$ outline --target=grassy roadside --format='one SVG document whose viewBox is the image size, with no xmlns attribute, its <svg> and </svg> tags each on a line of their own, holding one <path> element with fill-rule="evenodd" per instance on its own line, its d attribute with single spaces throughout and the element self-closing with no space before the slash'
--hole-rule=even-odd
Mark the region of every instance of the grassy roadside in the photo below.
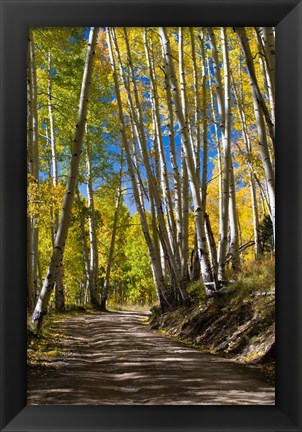
<svg viewBox="0 0 302 432">
<path fill-rule="evenodd" d="M 246 273 L 221 297 L 209 299 L 196 296 L 194 303 L 189 306 L 184 306 L 171 312 L 161 315 L 158 309 L 154 308 L 148 322 L 151 328 L 159 331 L 166 335 L 174 337 L 188 345 L 193 346 L 204 352 L 215 354 L 229 358 L 237 362 L 261 369 L 265 372 L 269 379 L 273 382 L 275 373 L 275 360 L 274 356 L 275 344 L 275 310 L 274 277 L 273 266 L 267 266 Z M 193 293 L 197 290 L 196 284 L 191 288 Z"/>
<path fill-rule="evenodd" d="M 38 335 L 31 321 L 31 317 L 28 317 L 27 324 L 27 362 L 28 366 L 40 366 L 53 365 L 57 361 L 63 359 L 66 351 L 65 341 L 65 337 L 60 329 L 63 322 L 69 317 L 92 312 L 92 310 L 79 307 L 74 307 L 67 309 L 66 313 L 56 313 L 51 311 L 44 317 L 42 329 Z"/>
</svg>

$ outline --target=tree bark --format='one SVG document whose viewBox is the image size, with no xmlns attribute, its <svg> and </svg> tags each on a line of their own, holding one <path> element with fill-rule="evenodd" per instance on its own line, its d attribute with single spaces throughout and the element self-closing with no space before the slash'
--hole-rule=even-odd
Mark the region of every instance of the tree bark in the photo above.
<svg viewBox="0 0 302 432">
<path fill-rule="evenodd" d="M 120 93 L 120 89 L 116 66 L 112 47 L 115 42 L 113 29 L 107 27 L 107 36 L 110 60 L 115 86 L 116 95 L 118 106 L 120 125 L 120 130 L 126 155 L 126 158 L 133 191 L 133 193 L 141 223 L 142 229 L 148 249 L 150 259 L 151 267 L 158 298 L 162 309 L 164 311 L 168 310 L 171 306 L 167 297 L 166 290 L 166 286 L 159 258 L 150 234 L 146 216 L 143 205 L 140 192 L 138 188 L 138 184 L 129 143 L 126 131 L 126 124 L 123 111 L 123 107 Z"/>
<path fill-rule="evenodd" d="M 51 172 L 53 183 L 54 188 L 56 189 L 58 184 L 58 171 L 57 156 L 56 145 L 55 128 L 53 112 L 52 107 L 52 89 L 51 66 L 51 55 L 52 54 L 48 53 L 48 109 L 50 129 L 51 158 L 52 163 L 51 164 L 52 168 Z M 56 279 L 55 284 L 55 307 L 57 312 L 64 312 L 65 310 L 64 283 L 63 285 L 63 268 L 62 263 L 58 270 Z M 54 214 L 53 245 L 56 235 L 58 229 L 59 219 L 58 210 Z"/>
<path fill-rule="evenodd" d="M 248 41 L 246 32 L 244 27 L 235 27 L 236 32 L 243 52 L 244 53 L 249 75 L 253 94 L 257 101 L 259 108 L 262 112 L 265 118 L 273 146 L 275 149 L 275 136 L 274 125 L 265 102 L 263 96 L 260 91 L 254 67 L 252 55 Z"/>
<path fill-rule="evenodd" d="M 236 196 L 234 176 L 234 170 L 232 160 L 230 162 L 231 166 L 230 171 L 230 177 L 229 200 L 230 201 L 229 208 L 229 213 L 230 235 L 230 251 L 232 264 L 232 268 L 234 272 L 238 273 L 240 269 L 239 241 L 239 229 L 237 213 Z"/>
<path fill-rule="evenodd" d="M 114 213 L 112 232 L 107 264 L 104 283 L 102 288 L 101 299 L 100 307 L 101 311 L 107 311 L 107 303 L 109 287 L 110 280 L 110 276 L 114 253 L 115 243 L 117 231 L 117 227 L 119 212 L 120 205 L 122 200 L 122 183 L 123 161 L 123 150 L 121 149 L 120 165 L 118 194 L 116 199 L 116 203 Z"/>
<path fill-rule="evenodd" d="M 130 92 L 130 86 L 126 84 L 126 79 L 117 43 L 115 38 L 115 46 L 122 78 L 125 88 L 134 129 L 139 148 L 141 152 L 146 173 L 149 194 L 154 201 L 157 213 L 159 237 L 166 256 L 169 261 L 169 269 L 171 273 L 171 280 L 175 282 L 177 290 L 179 290 L 182 299 L 185 300 L 187 295 L 181 283 L 179 271 L 176 260 L 175 253 L 173 253 L 173 245 L 171 244 L 165 220 L 162 202 L 160 198 L 159 189 L 156 184 L 156 181 L 150 165 L 150 160 L 148 155 L 147 146 L 140 100 L 138 94 L 137 86 L 131 52 L 126 29 L 124 27 L 123 31 L 126 44 L 126 48 L 128 63 L 130 70 L 129 76 L 132 87 Z"/>
<path fill-rule="evenodd" d="M 148 44 L 146 29 L 144 30 L 144 40 L 147 65 L 149 69 L 149 73 L 151 86 L 151 99 L 153 111 L 154 112 L 153 119 L 155 134 L 154 145 L 157 150 L 159 161 L 159 169 L 160 181 L 164 205 L 165 205 L 167 218 L 167 233 L 171 247 L 174 252 L 178 274 L 181 270 L 180 255 L 177 245 L 177 239 L 176 224 L 174 214 L 167 167 L 162 135 L 162 130 L 160 118 L 160 110 L 158 98 L 156 77 L 154 69 L 154 65 Z"/>
<path fill-rule="evenodd" d="M 35 46 L 32 28 L 28 28 L 28 33 L 28 168 L 30 176 L 30 181 L 39 184 L 39 153 L 38 130 L 37 94 L 37 82 L 36 69 Z M 37 219 L 35 215 L 33 215 L 28 226 L 28 236 L 32 236 L 28 241 L 28 247 L 31 243 L 31 251 L 27 258 L 28 263 L 28 300 L 29 312 L 32 312 L 38 291 L 38 249 L 39 233 L 37 223 Z"/>
<path fill-rule="evenodd" d="M 273 98 L 275 103 L 275 96 L 274 98 L 275 92 L 275 39 L 273 29 L 272 27 L 260 27 L 259 29 L 263 44 L 265 56 L 269 72 L 272 89 Z"/>
<path fill-rule="evenodd" d="M 84 283 L 83 281 L 84 288 L 84 292 L 83 301 L 85 305 L 85 303 L 88 296 L 89 286 L 89 278 L 90 264 L 88 248 L 86 235 L 85 230 L 85 217 L 83 211 L 80 195 L 78 185 L 76 188 L 76 196 L 77 200 L 78 210 L 80 225 L 82 244 L 83 253 L 84 267 L 85 270 L 84 275 Z M 87 296 L 86 295 L 87 292 Z"/>
<path fill-rule="evenodd" d="M 244 103 L 244 95 L 241 87 L 238 95 L 238 92 L 233 78 L 233 86 L 235 99 L 237 104 L 237 108 L 242 130 L 243 138 L 245 144 L 246 152 L 244 153 L 237 142 L 237 146 L 245 158 L 248 167 L 249 173 L 249 180 L 251 192 L 251 196 L 253 216 L 254 236 L 254 252 L 256 261 L 260 256 L 260 251 L 259 234 L 258 230 L 259 224 L 258 207 L 255 181 L 255 174 L 254 169 L 251 162 L 252 148 L 246 122 L 246 118 L 244 110 L 241 108 Z M 240 71 L 240 77 L 241 75 L 241 69 Z M 239 95 L 240 93 L 240 101 L 239 99 Z"/>
<path fill-rule="evenodd" d="M 201 211 L 202 205 L 198 183 L 196 176 L 195 166 L 191 148 L 188 128 L 183 113 L 175 70 L 170 47 L 165 28 L 159 26 L 159 33 L 161 41 L 165 69 L 171 86 L 174 105 L 175 114 L 179 124 L 186 163 L 193 200 L 194 206 L 194 216 L 197 233 L 197 238 L 198 250 L 201 266 L 201 273 L 207 294 L 209 294 L 216 289 L 211 272 L 204 229 L 204 216 Z"/>
<path fill-rule="evenodd" d="M 224 79 L 224 98 L 222 91 L 222 79 L 221 79 L 215 35 L 213 29 L 209 27 L 209 35 L 211 40 L 213 60 L 215 75 L 217 91 L 218 108 L 220 120 L 220 127 L 222 136 L 223 152 L 222 192 L 221 211 L 221 221 L 219 237 L 218 252 L 218 281 L 220 282 L 226 279 L 225 269 L 226 265 L 226 258 L 228 234 L 229 210 L 229 197 L 230 181 L 231 163 L 230 140 L 231 115 L 230 96 L 229 58 L 226 37 L 226 29 L 222 27 L 221 30 L 221 41 L 223 57 Z"/>
<path fill-rule="evenodd" d="M 98 287 L 98 257 L 97 236 L 95 216 L 94 197 L 92 182 L 91 155 L 89 140 L 87 138 L 86 151 L 86 163 L 87 185 L 87 192 L 89 215 L 88 219 L 89 229 L 90 251 L 90 257 L 89 262 L 90 266 L 89 271 L 89 286 L 90 300 L 92 307 L 99 308 L 100 304 L 99 300 Z"/>
<path fill-rule="evenodd" d="M 47 308 L 57 275 L 58 270 L 62 262 L 65 244 L 67 237 L 71 213 L 77 182 L 80 157 L 82 152 L 82 146 L 85 130 L 85 125 L 87 121 L 87 115 L 90 92 L 90 87 L 93 69 L 98 29 L 92 27 L 90 30 L 88 47 L 86 57 L 80 99 L 79 110 L 72 149 L 72 156 L 70 166 L 70 171 L 67 183 L 66 193 L 64 198 L 61 217 L 50 262 L 45 280 L 36 305 L 32 318 L 33 322 L 39 330 L 43 322 L 43 317 L 47 312 Z"/>
<path fill-rule="evenodd" d="M 188 274 L 188 239 L 185 235 L 188 231 L 188 176 L 186 166 L 185 168 L 183 153 L 181 156 L 181 162 L 178 167 L 176 152 L 174 127 L 173 104 L 167 73 L 164 72 L 164 81 L 166 97 L 166 101 L 168 114 L 167 125 L 169 133 L 170 160 L 173 172 L 174 197 L 176 220 L 177 242 L 181 264 L 181 279 L 184 281 Z"/>
</svg>

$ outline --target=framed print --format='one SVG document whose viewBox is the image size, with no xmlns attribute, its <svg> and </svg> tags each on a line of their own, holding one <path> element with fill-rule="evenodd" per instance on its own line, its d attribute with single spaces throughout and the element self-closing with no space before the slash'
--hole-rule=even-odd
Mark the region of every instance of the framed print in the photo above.
<svg viewBox="0 0 302 432">
<path fill-rule="evenodd" d="M 188 430 L 228 431 L 228 430 L 266 431 L 301 431 L 301 0 L 228 1 L 185 0 L 140 1 L 114 0 L 80 0 L 53 1 L 1 0 L 1 431 L 55 430 L 93 431 L 185 431 Z M 179 101 L 173 92 L 177 92 L 173 80 L 173 61 L 179 69 L 179 80 L 181 81 L 182 51 L 176 59 L 169 50 L 168 36 L 174 37 L 177 44 L 184 33 L 166 32 L 165 28 L 175 27 L 192 29 L 185 34 L 190 41 L 191 81 L 198 78 L 194 75 L 194 28 L 233 28 L 234 39 L 239 40 L 246 56 L 245 73 L 249 69 L 249 54 L 244 44 L 244 28 L 262 26 L 276 29 L 276 131 L 272 131 L 269 114 L 263 109 L 266 126 L 263 126 L 275 145 L 277 214 L 272 231 L 276 233 L 276 398 L 274 402 L 265 386 L 261 390 L 268 404 L 254 404 L 248 398 L 245 404 L 217 404 L 217 398 L 196 406 L 190 398 L 189 404 L 153 404 L 124 403 L 92 405 L 77 401 L 70 404 L 54 404 L 57 396 L 47 396 L 39 388 L 36 394 L 42 403 L 27 404 L 26 336 L 28 267 L 25 258 L 27 257 L 27 167 L 34 159 L 27 156 L 27 126 L 26 106 L 33 101 L 27 96 L 33 94 L 31 79 L 36 79 L 32 74 L 26 87 L 28 46 L 32 43 L 29 29 L 53 28 L 55 30 L 65 29 L 56 43 L 68 50 L 63 41 L 67 38 L 73 42 L 77 40 L 78 32 L 72 33 L 70 29 L 82 28 L 86 41 L 89 39 L 77 126 L 73 141 L 72 157 L 82 153 L 82 147 L 78 144 L 84 137 L 91 78 L 90 61 L 96 34 L 88 36 L 90 26 L 99 26 L 103 32 L 99 37 L 99 43 L 107 44 L 105 28 L 160 28 L 163 64 L 156 65 L 158 76 L 155 74 L 156 52 L 152 60 L 154 42 L 150 33 L 144 32 L 146 42 L 141 52 L 139 45 L 133 48 L 133 57 L 139 58 L 146 55 L 148 69 L 133 66 L 129 46 L 131 46 L 130 30 L 107 31 L 110 61 L 104 63 L 119 95 L 119 81 L 125 91 L 114 101 L 119 110 L 120 133 L 125 128 L 126 121 L 130 124 L 127 134 L 124 133 L 120 167 L 126 158 L 130 176 L 137 179 L 131 184 L 134 191 L 136 182 L 142 181 L 137 191 L 137 204 L 144 200 L 149 175 L 148 191 L 152 191 L 153 177 L 162 175 L 162 195 L 166 198 L 169 182 L 165 180 L 164 168 L 158 168 L 156 152 L 166 157 L 159 147 L 154 150 L 154 159 L 149 167 L 148 157 L 144 160 L 143 144 L 139 142 L 145 132 L 139 129 L 140 119 L 149 117 L 150 125 L 150 141 L 164 131 L 167 145 L 171 132 L 160 128 L 160 118 L 165 116 L 156 105 L 157 98 L 167 99 L 175 111 L 170 113 L 170 120 L 175 114 L 179 124 L 173 128 L 172 132 L 181 131 L 182 141 L 179 141 L 185 150 L 181 157 L 188 168 L 197 225 L 199 205 L 204 205 L 196 199 L 194 202 L 194 178 L 190 174 L 189 150 L 186 150 L 186 137 L 183 130 L 196 127 L 196 134 L 203 132 L 204 142 L 207 141 L 207 128 L 198 130 L 198 114 L 189 128 L 184 118 L 177 117 L 178 102 L 185 99 L 184 91 L 180 85 Z M 51 118 L 51 79 L 56 75 L 56 66 L 51 67 L 51 54 L 44 58 L 38 79 L 45 79 L 44 99 L 39 99 L 41 108 L 44 104 Z M 245 88 L 236 87 L 234 75 L 226 73 L 220 82 L 226 83 L 229 78 L 233 80 L 232 98 L 238 102 L 238 119 L 244 122 L 240 104 L 244 106 Z M 142 171 L 147 179 L 145 183 L 140 179 L 138 165 L 143 162 L 139 158 L 132 165 L 131 157 L 137 157 L 133 148 L 127 153 L 127 140 L 136 135 L 144 165 Z M 204 75 L 217 73 L 219 61 L 227 63 L 228 44 L 219 46 L 215 60 L 208 61 L 207 72 Z M 253 78 L 253 73 L 249 70 L 254 94 L 254 108 L 274 104 L 268 90 L 268 100 L 264 101 Z M 224 274 L 222 271 L 218 279 L 203 278 L 207 296 L 215 285 L 214 291 L 223 290 Z M 164 246 L 173 233 L 165 233 L 165 218 L 158 218 L 159 227 L 153 230 L 152 241 L 157 235 Z M 54 251 L 65 247 L 66 236 L 60 245 L 57 232 L 65 232 L 63 217 L 58 221 L 53 236 Z M 158 94 L 155 86 L 150 85 L 162 75 L 171 88 L 171 95 Z M 162 310 L 172 302 L 172 291 L 156 290 Z M 167 246 L 162 253 L 163 268 L 173 269 L 173 255 Z M 46 121 L 39 133 L 49 142 L 55 129 Z M 197 256 L 203 262 L 202 234 L 196 234 Z M 39 325 L 45 311 L 41 299 L 40 308 L 31 308 Z M 84 51 L 78 56 L 73 51 L 75 61 L 65 69 L 84 64 Z M 68 211 L 68 194 L 76 195 L 75 185 L 71 184 L 64 198 L 64 211 Z M 150 202 L 157 206 L 160 215 L 161 199 L 150 192 Z M 45 176 L 54 177 L 55 166 L 44 164 Z M 56 269 L 56 276 L 63 256 L 52 256 L 51 262 Z M 47 277 L 42 288 L 48 293 L 47 281 L 52 281 L 52 268 L 50 264 Z M 129 113 L 122 115 L 122 99 L 128 98 Z M 98 100 L 113 100 L 110 88 L 107 95 L 97 93 Z M 270 75 L 269 53 L 262 71 Z M 189 98 L 198 107 L 198 98 L 188 89 Z M 149 278 L 160 279 L 153 265 Z M 144 99 L 152 99 L 152 116 Z M 69 178 L 72 180 L 76 164 L 71 163 Z M 220 231 L 220 249 L 227 235 Z M 184 296 L 181 284 L 175 301 Z M 211 153 L 212 170 L 215 171 L 215 153 Z M 214 52 L 215 35 L 208 34 Z M 217 93 L 217 119 L 222 114 L 219 112 L 219 94 Z M 71 109 L 64 121 L 73 121 Z M 128 56 L 120 56 L 119 49 L 128 51 Z M 79 305 L 85 297 L 85 289 L 80 294 Z M 135 81 L 138 78 L 141 94 L 138 94 Z M 242 153 L 239 145 L 236 169 Z M 267 205 L 272 213 L 272 203 L 265 203 L 265 196 L 262 205 Z M 269 189 L 270 177 L 265 178 L 264 184 Z M 205 60 L 204 48 L 197 52 Z M 138 108 L 140 104 L 146 108 L 143 115 Z M 34 125 L 33 115 L 30 108 L 28 115 Z M 86 168 L 89 169 L 88 143 Z M 215 126 L 207 126 L 213 135 Z M 55 209 L 51 215 L 52 221 L 56 219 Z M 101 114 L 105 118 L 110 116 L 109 111 Z M 219 80 L 215 77 L 216 89 L 219 88 Z M 211 91 L 204 84 L 204 93 Z M 252 155 L 243 164 L 250 164 Z M 110 130 L 110 122 L 106 123 L 106 130 Z M 144 226 L 144 214 L 139 221 Z M 152 248 L 148 247 L 152 263 Z M 215 125 L 215 113 L 211 115 Z M 228 223 L 222 223 L 228 231 Z M 99 111 L 92 113 L 97 118 Z M 233 394 L 239 401 L 241 396 Z M 61 97 L 64 98 L 64 84 Z M 173 170 L 173 156 L 170 163 Z M 91 215 L 91 208 L 85 210 Z M 92 290 L 89 295 L 92 303 Z M 107 278 L 108 266 L 104 278 Z"/>
</svg>

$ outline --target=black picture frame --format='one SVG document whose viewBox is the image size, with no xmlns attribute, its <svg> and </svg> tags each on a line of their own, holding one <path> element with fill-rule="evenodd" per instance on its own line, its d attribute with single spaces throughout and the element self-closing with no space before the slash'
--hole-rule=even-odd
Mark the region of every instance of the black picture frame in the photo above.
<svg viewBox="0 0 302 432">
<path fill-rule="evenodd" d="M 301 257 L 301 75 L 301 32 L 302 26 L 301 1 L 293 0 L 122 0 L 67 0 L 63 1 L 47 0 L 1 0 L 1 168 L 0 223 L 1 247 L 1 351 L 1 398 L 0 415 L 2 431 L 170 431 L 284 431 L 288 432 L 301 431 Z M 277 359 L 276 406 L 48 406 L 26 406 L 26 145 L 26 27 L 31 26 L 88 26 L 92 25 L 131 26 L 255 26 L 276 25 L 277 111 L 276 133 L 277 189 L 277 243 L 276 247 L 277 305 Z"/>
</svg>

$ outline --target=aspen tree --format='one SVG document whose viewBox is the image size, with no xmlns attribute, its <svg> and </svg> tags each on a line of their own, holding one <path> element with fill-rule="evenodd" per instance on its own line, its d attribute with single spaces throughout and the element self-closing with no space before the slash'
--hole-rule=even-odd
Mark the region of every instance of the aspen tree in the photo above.
<svg viewBox="0 0 302 432">
<path fill-rule="evenodd" d="M 27 128 L 27 145 L 28 173 L 30 174 L 30 178 L 28 180 L 28 187 L 32 180 L 33 149 L 33 123 L 32 100 L 32 78 L 30 58 L 31 56 L 31 44 L 30 33 L 28 33 L 27 72 L 27 119 L 28 123 Z M 34 308 L 35 298 L 34 276 L 33 255 L 33 232 L 32 217 L 28 213 L 27 218 L 27 307 L 29 312 L 32 312 Z"/>
<path fill-rule="evenodd" d="M 126 49 L 129 68 L 130 73 L 129 74 L 132 92 L 130 92 L 130 87 L 126 85 L 126 79 L 119 52 L 118 46 L 115 38 L 115 48 L 117 55 L 122 78 L 125 88 L 131 114 L 131 119 L 133 122 L 133 127 L 135 134 L 142 156 L 147 179 L 149 195 L 154 201 L 157 212 L 157 216 L 159 227 L 159 236 L 162 246 L 169 261 L 169 270 L 171 273 L 171 278 L 175 283 L 176 287 L 180 294 L 183 300 L 185 300 L 187 296 L 184 288 L 182 287 L 179 270 L 174 252 L 173 251 L 173 245 L 171 244 L 163 212 L 163 208 L 155 178 L 151 168 L 150 162 L 147 150 L 147 145 L 143 121 L 143 117 L 135 77 L 133 62 L 126 29 L 123 28 L 124 39 L 126 44 Z"/>
<path fill-rule="evenodd" d="M 261 37 L 261 33 L 257 27 L 256 32 L 259 51 L 259 60 L 261 72 L 263 80 L 264 88 L 268 96 L 270 111 L 271 118 L 274 125 L 274 131 L 275 129 L 275 92 L 274 85 L 272 82 L 272 77 L 269 70 L 269 66 L 267 58 L 267 54 L 266 54 L 263 41 Z"/>
<path fill-rule="evenodd" d="M 181 279 L 185 280 L 188 275 L 188 210 L 189 205 L 188 200 L 188 175 L 183 155 L 182 153 L 180 167 L 178 166 L 176 153 L 175 138 L 174 125 L 173 104 L 169 82 L 167 73 L 163 69 L 164 75 L 164 83 L 166 98 L 166 105 L 168 113 L 167 124 L 169 138 L 170 158 L 173 174 L 174 196 L 176 219 L 177 241 L 178 248 L 180 252 L 181 266 Z"/>
<path fill-rule="evenodd" d="M 122 201 L 122 186 L 123 164 L 123 149 L 121 149 L 120 163 L 119 178 L 119 184 L 117 194 L 115 207 L 114 211 L 112 231 L 107 263 L 104 282 L 101 293 L 101 298 L 100 309 L 103 311 L 107 311 L 106 305 L 108 296 L 111 269 L 113 261 L 115 244 L 116 237 L 117 231 L 117 226 L 119 213 L 120 205 Z"/>
<path fill-rule="evenodd" d="M 183 28 L 179 26 L 178 38 L 179 36 L 178 44 L 179 66 L 179 79 L 180 87 L 181 103 L 184 120 L 188 130 L 188 135 L 190 138 L 191 152 L 192 152 L 195 169 L 195 173 L 197 185 L 200 187 L 200 163 L 199 159 L 200 147 L 200 137 L 197 132 L 196 140 L 194 142 L 191 129 L 189 125 L 187 103 L 186 81 L 185 77 L 184 60 L 184 51 L 183 42 L 184 38 L 183 33 Z M 188 183 L 188 169 L 184 150 L 182 147 L 181 153 L 182 167 L 181 171 L 183 188 L 182 189 L 183 217 L 182 218 L 183 222 L 182 233 L 182 238 L 183 244 L 182 249 L 188 248 L 186 241 L 188 237 L 189 204 Z M 187 263 L 183 263 L 182 271 L 185 278 L 187 275 Z M 186 260 L 188 259 L 186 252 Z M 197 106 L 198 109 L 198 103 L 196 100 Z"/>
<path fill-rule="evenodd" d="M 86 165 L 87 185 L 86 183 L 88 206 L 89 242 L 90 255 L 89 264 L 90 262 L 89 275 L 89 285 L 90 301 L 92 306 L 98 309 L 99 305 L 98 284 L 98 249 L 97 245 L 96 224 L 95 216 L 94 195 L 92 183 L 91 151 L 90 147 L 89 138 L 87 138 L 86 143 Z"/>
<path fill-rule="evenodd" d="M 213 63 L 215 75 L 217 96 L 220 124 L 220 128 L 222 136 L 223 164 L 222 177 L 222 190 L 221 213 L 221 219 L 218 249 L 218 281 L 223 282 L 226 278 L 225 271 L 228 234 L 229 212 L 229 197 L 230 177 L 231 163 L 230 140 L 231 115 L 230 96 L 229 62 L 225 28 L 221 26 L 221 41 L 223 57 L 224 79 L 224 97 L 223 95 L 222 82 L 218 59 L 218 54 L 215 35 L 213 28 L 210 27 L 208 30 L 211 41 L 212 49 Z"/>
<path fill-rule="evenodd" d="M 275 148 L 275 131 L 274 124 L 272 120 L 262 94 L 260 91 L 254 67 L 252 55 L 248 41 L 246 31 L 244 27 L 235 27 L 236 32 L 243 52 L 245 56 L 246 63 L 250 79 L 251 86 L 254 97 L 257 102 L 259 109 L 264 116 L 269 132 L 270 137 L 274 148 Z"/>
<path fill-rule="evenodd" d="M 219 201 L 219 227 L 221 227 L 223 222 L 222 221 L 223 212 L 222 211 L 222 204 L 223 196 L 222 192 L 223 188 L 223 184 L 222 179 L 223 179 L 222 170 L 222 149 L 221 138 L 218 131 L 218 124 L 216 118 L 216 111 L 214 103 L 213 90 L 213 86 L 210 80 L 209 91 L 210 89 L 210 95 L 211 111 L 214 130 L 214 136 L 216 140 L 217 146 L 217 151 L 218 173 L 218 179 Z M 218 276 L 218 270 L 217 251 L 217 247 L 214 239 L 212 235 L 207 231 L 207 233 L 209 240 L 212 245 L 211 249 L 212 251 L 212 265 L 216 270 L 217 278 Z M 206 55 L 208 71 L 210 71 L 210 64 L 208 55 Z M 209 226 L 211 221 L 207 217 L 207 225 Z M 210 240 L 210 236 L 212 237 L 212 241 Z"/>
<path fill-rule="evenodd" d="M 174 105 L 175 114 L 180 128 L 185 160 L 188 171 L 190 185 L 194 206 L 194 215 L 197 234 L 197 244 L 201 267 L 201 273 L 207 294 L 211 294 L 216 288 L 211 272 L 204 229 L 204 216 L 201 211 L 202 207 L 199 186 L 196 176 L 195 166 L 190 141 L 189 132 L 183 112 L 175 70 L 171 52 L 169 40 L 167 36 L 165 28 L 159 26 L 159 32 L 162 48 L 164 64 L 171 88 Z"/>
<path fill-rule="evenodd" d="M 53 112 L 52 91 L 51 63 L 51 55 L 49 51 L 48 56 L 48 109 L 50 132 L 51 156 L 51 173 L 54 189 L 56 190 L 58 183 L 58 170 L 57 155 L 56 142 L 55 125 Z M 63 312 L 65 309 L 64 288 L 63 281 L 63 268 L 62 263 L 58 269 L 58 270 L 55 282 L 55 307 L 58 312 Z M 58 228 L 59 220 L 59 215 L 57 211 L 55 211 L 54 216 L 53 240 L 53 244 L 54 244 L 55 239 Z"/>
<path fill-rule="evenodd" d="M 208 104 L 207 80 L 210 71 L 208 59 L 205 52 L 205 31 L 203 31 L 202 36 L 199 40 L 200 40 L 202 67 L 202 117 L 201 121 L 203 126 L 202 131 L 202 148 L 203 152 L 202 169 L 201 189 L 202 199 L 202 207 L 204 214 L 204 225 L 208 246 L 212 272 L 216 286 L 218 286 L 218 275 L 217 254 L 217 250 L 211 226 L 210 218 L 206 212 L 207 202 L 207 188 L 208 166 L 209 161 L 208 158 Z M 221 146 L 216 124 L 215 122 L 215 127 L 218 151 L 219 164 L 221 164 Z M 221 176 L 220 174 L 219 184 L 221 184 Z M 213 98 L 212 94 L 210 97 Z M 210 91 L 211 94 L 212 89 Z M 211 88 L 211 81 L 210 86 Z M 214 111 L 214 104 L 213 109 Z"/>
<path fill-rule="evenodd" d="M 223 26 L 221 29 L 221 40 L 223 56 L 224 75 L 225 97 L 224 107 L 225 111 L 224 116 L 225 116 L 224 143 L 225 169 L 225 177 L 228 177 L 228 188 L 224 189 L 224 194 L 228 189 L 229 196 L 228 200 L 229 202 L 227 206 L 228 210 L 229 223 L 230 231 L 229 229 L 230 243 L 229 248 L 232 262 L 232 266 L 235 271 L 238 271 L 240 266 L 239 251 L 238 223 L 236 201 L 233 165 L 231 151 L 231 95 L 230 72 L 227 37 L 227 29 Z M 226 213 L 223 217 L 227 218 Z"/>
<path fill-rule="evenodd" d="M 254 169 L 251 163 L 252 157 L 252 147 L 251 142 L 248 131 L 246 117 L 244 110 L 242 107 L 244 104 L 244 94 L 241 86 L 238 93 L 238 91 L 233 78 L 233 83 L 234 95 L 237 106 L 237 109 L 241 125 L 241 128 L 245 145 L 245 153 L 243 153 L 246 162 L 248 167 L 249 173 L 249 180 L 251 192 L 252 208 L 253 214 L 254 236 L 254 240 L 255 244 L 254 247 L 255 259 L 258 259 L 260 257 L 259 232 L 259 224 L 258 207 L 255 181 L 255 176 Z M 240 83 L 242 79 L 241 70 L 241 64 L 239 64 L 239 69 Z M 242 150 L 237 142 L 237 146 L 242 153 Z M 240 94 L 240 100 L 238 99 Z"/>
<path fill-rule="evenodd" d="M 178 268 L 178 272 L 180 272 L 180 254 L 177 245 L 177 239 L 176 226 L 173 209 L 172 199 L 170 190 L 167 166 L 164 150 L 160 118 L 159 104 L 157 90 L 156 74 L 155 74 L 153 60 L 150 54 L 149 43 L 148 45 L 146 29 L 144 29 L 144 41 L 147 65 L 149 70 L 149 74 L 151 86 L 151 98 L 153 113 L 154 111 L 153 119 L 155 134 L 154 144 L 158 154 L 159 160 L 159 169 L 161 189 L 166 209 L 167 217 L 167 227 L 170 243 L 175 253 L 176 264 Z"/>
<path fill-rule="evenodd" d="M 85 304 L 88 300 L 89 285 L 90 267 L 90 259 L 89 255 L 86 235 L 85 230 L 85 218 L 83 210 L 83 206 L 81 201 L 79 189 L 78 185 L 77 184 L 76 191 L 76 198 L 78 210 L 79 220 L 81 235 L 82 246 L 84 266 L 84 292 L 83 301 Z"/>
<path fill-rule="evenodd" d="M 262 39 L 264 48 L 265 58 L 269 72 L 269 75 L 272 89 L 272 93 L 274 102 L 275 102 L 275 41 L 274 32 L 272 27 L 260 27 L 259 30 L 260 35 Z"/>
<path fill-rule="evenodd" d="M 39 153 L 38 130 L 37 92 L 36 58 L 34 37 L 32 28 L 28 28 L 28 33 L 28 157 L 29 161 L 28 165 L 31 181 L 32 181 L 39 185 Z M 38 271 L 39 249 L 38 251 L 39 233 L 35 214 L 27 224 L 28 230 L 28 254 L 28 307 L 30 312 L 32 312 L 38 291 Z"/>
<path fill-rule="evenodd" d="M 201 138 L 201 122 L 200 91 L 200 86 L 198 70 L 196 52 L 194 33 L 192 27 L 189 28 L 191 46 L 192 58 L 193 74 L 194 96 L 194 115 L 195 137 L 194 154 L 196 170 L 196 175 L 197 179 L 200 179 L 200 160 Z M 206 116 L 204 116 L 206 100 L 205 93 L 205 84 L 206 76 L 205 78 L 204 55 L 204 46 L 202 40 L 201 44 L 202 56 L 202 92 L 203 114 L 203 124 L 205 126 Z M 181 38 L 179 41 L 181 47 Z M 203 160 L 208 159 L 203 157 Z M 206 128 L 202 130 L 205 131 Z M 191 139 L 193 140 L 193 136 Z"/>
<path fill-rule="evenodd" d="M 82 145 L 85 132 L 85 127 L 87 120 L 87 115 L 92 75 L 93 70 L 98 29 L 92 27 L 89 34 L 89 38 L 82 83 L 79 107 L 78 118 L 75 130 L 70 167 L 70 171 L 67 183 L 66 191 L 63 204 L 61 217 L 50 262 L 45 280 L 32 316 L 32 321 L 39 330 L 43 322 L 43 317 L 47 312 L 47 308 L 57 275 L 58 270 L 62 262 L 65 244 L 68 232 L 70 218 L 77 182 L 79 163 L 82 151 Z"/>
<path fill-rule="evenodd" d="M 230 230 L 229 234 L 230 238 L 229 243 L 229 252 L 231 257 L 232 265 L 232 269 L 237 273 L 240 269 L 239 243 L 239 225 L 237 213 L 236 196 L 235 188 L 234 169 L 232 159 L 230 159 L 230 174 L 229 197 L 229 222 Z"/>
<path fill-rule="evenodd" d="M 170 305 L 166 292 L 166 286 L 162 269 L 158 255 L 150 234 L 146 216 L 141 198 L 140 192 L 138 188 L 137 177 L 136 175 L 128 139 L 126 132 L 126 125 L 124 116 L 119 83 L 115 61 L 113 53 L 113 45 L 115 45 L 114 38 L 114 33 L 112 28 L 107 28 L 107 35 L 109 54 L 113 76 L 118 107 L 120 126 L 120 130 L 122 137 L 130 177 L 133 190 L 133 193 L 141 223 L 142 229 L 148 249 L 151 267 L 158 298 L 162 309 L 164 311 L 168 309 Z"/>
<path fill-rule="evenodd" d="M 248 43 L 245 28 L 236 28 L 237 35 L 242 49 L 245 55 L 246 62 L 248 67 L 254 112 L 255 116 L 261 157 L 264 170 L 268 194 L 270 211 L 270 215 L 273 227 L 274 239 L 275 242 L 275 178 L 274 171 L 270 154 L 267 139 L 263 115 L 265 117 L 268 127 L 273 145 L 273 148 L 275 143 L 274 136 L 274 128 L 264 101 L 259 89 L 256 78 L 250 48 Z"/>
</svg>

